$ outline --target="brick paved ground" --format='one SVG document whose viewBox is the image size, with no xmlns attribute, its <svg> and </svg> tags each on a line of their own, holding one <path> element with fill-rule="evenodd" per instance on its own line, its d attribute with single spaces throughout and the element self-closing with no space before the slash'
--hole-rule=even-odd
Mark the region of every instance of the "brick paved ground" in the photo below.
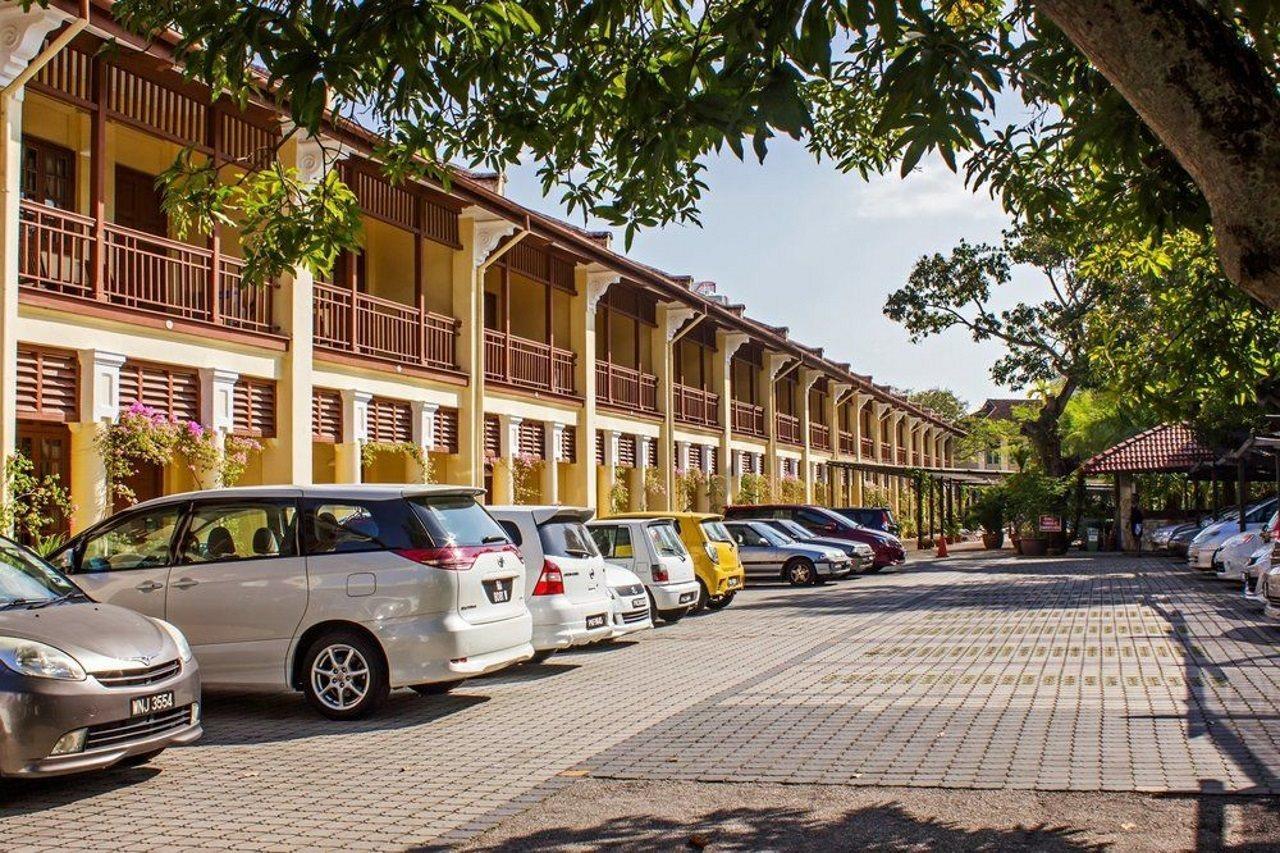
<svg viewBox="0 0 1280 853">
<path fill-rule="evenodd" d="M 1280 634 L 1226 588 L 1157 559 L 964 559 L 812 589 L 751 588 L 725 612 L 695 617 L 614 647 L 555 657 L 549 664 L 470 684 L 451 697 L 428 699 L 398 692 L 378 719 L 340 726 L 315 718 L 295 696 L 209 696 L 205 739 L 195 747 L 168 752 L 148 768 L 2 789 L 0 847 L 39 846 L 396 847 L 460 841 L 587 775 L 606 779 L 731 781 L 1046 790 L 1275 792 L 1280 786 L 1280 670 L 1273 651 Z"/>
</svg>

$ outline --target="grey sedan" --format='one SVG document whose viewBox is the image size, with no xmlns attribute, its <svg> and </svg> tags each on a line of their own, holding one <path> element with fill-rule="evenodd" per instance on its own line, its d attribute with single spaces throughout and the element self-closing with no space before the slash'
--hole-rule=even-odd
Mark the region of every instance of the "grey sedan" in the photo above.
<svg viewBox="0 0 1280 853">
<path fill-rule="evenodd" d="M 850 558 L 852 571 L 863 572 L 871 570 L 874 564 L 874 552 L 870 546 L 865 543 L 831 537 L 825 537 L 816 535 L 800 524 L 790 519 L 771 518 L 758 520 L 798 542 L 840 550 Z"/>
<path fill-rule="evenodd" d="M 850 559 L 842 550 L 797 542 L 766 524 L 756 521 L 726 521 L 725 525 L 736 542 L 747 577 L 784 579 L 794 586 L 817 584 L 827 579 L 847 575 L 851 569 Z"/>
<path fill-rule="evenodd" d="M 0 775 L 38 777 L 144 763 L 169 746 L 193 742 L 201 736 L 198 669 L 186 640 L 173 625 L 112 605 L 95 603 L 60 572 L 23 547 L 0 536 L 0 721 Z"/>
</svg>

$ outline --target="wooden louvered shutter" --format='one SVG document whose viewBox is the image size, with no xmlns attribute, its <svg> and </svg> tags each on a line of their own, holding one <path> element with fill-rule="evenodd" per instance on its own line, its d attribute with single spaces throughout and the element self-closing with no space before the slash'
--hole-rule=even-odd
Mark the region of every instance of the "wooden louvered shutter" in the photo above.
<svg viewBox="0 0 1280 853">
<path fill-rule="evenodd" d="M 714 446 L 708 446 L 705 450 L 707 463 L 706 468 L 710 473 L 714 474 L 718 473 L 718 449 Z"/>
<path fill-rule="evenodd" d="M 573 425 L 566 425 L 563 429 L 560 441 L 560 452 L 561 460 L 568 463 L 576 463 L 577 459 L 576 452 L 576 427 Z"/>
<path fill-rule="evenodd" d="M 596 433 L 595 448 L 596 464 L 602 466 L 605 464 L 605 440 L 603 431 L 597 430 Z"/>
<path fill-rule="evenodd" d="M 441 407 L 436 411 L 434 426 L 434 441 L 431 451 L 443 453 L 458 453 L 459 414 L 457 408 L 447 407 Z"/>
<path fill-rule="evenodd" d="M 703 449 L 702 445 L 694 444 L 689 445 L 688 460 L 688 466 L 690 470 L 701 470 L 703 462 Z"/>
<path fill-rule="evenodd" d="M 276 382 L 271 380 L 240 376 L 234 387 L 234 434 L 242 436 L 271 438 L 276 436 Z"/>
<path fill-rule="evenodd" d="M 542 460 L 545 456 L 545 424 L 539 421 L 524 420 L 519 426 L 519 454 Z"/>
<path fill-rule="evenodd" d="M 137 403 L 181 421 L 199 421 L 199 379 L 196 371 L 160 365 L 136 362 L 126 362 L 121 369 L 121 390 L 120 403 L 122 411 Z"/>
<path fill-rule="evenodd" d="M 495 415 L 486 415 L 484 422 L 484 447 L 486 456 L 497 458 L 501 453 L 500 425 L 499 418 Z"/>
<path fill-rule="evenodd" d="M 412 441 L 412 405 L 404 401 L 375 397 L 370 400 L 368 407 L 368 437 L 371 442 L 400 443 Z"/>
<path fill-rule="evenodd" d="M 314 442 L 335 443 L 342 441 L 342 403 L 340 393 L 334 390 L 314 388 L 312 398 L 312 435 Z"/>
<path fill-rule="evenodd" d="M 65 422 L 78 421 L 79 362 L 75 352 L 23 346 L 18 348 L 17 373 L 17 413 L 20 418 Z"/>
<path fill-rule="evenodd" d="M 636 464 L 636 440 L 634 435 L 625 434 L 619 437 L 618 448 L 618 465 L 622 467 L 634 467 Z"/>
</svg>

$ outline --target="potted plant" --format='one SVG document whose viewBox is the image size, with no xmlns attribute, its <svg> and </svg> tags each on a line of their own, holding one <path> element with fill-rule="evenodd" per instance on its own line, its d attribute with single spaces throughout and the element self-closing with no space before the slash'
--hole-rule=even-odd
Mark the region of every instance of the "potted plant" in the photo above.
<svg viewBox="0 0 1280 853">
<path fill-rule="evenodd" d="M 1018 534 L 1019 551 L 1022 555 L 1033 557 L 1043 556 L 1048 552 L 1049 540 L 1039 529 L 1039 520 L 1042 515 L 1062 515 L 1065 497 L 1065 487 L 1061 482 L 1036 470 L 1017 472 L 1008 479 L 1004 487 L 1007 494 L 1007 514 Z"/>
<path fill-rule="evenodd" d="M 993 486 L 983 490 L 970 509 L 967 522 L 970 527 L 980 527 L 982 531 L 982 540 L 984 548 L 995 549 L 1003 547 L 1006 522 L 1006 496 L 1002 486 Z"/>
</svg>

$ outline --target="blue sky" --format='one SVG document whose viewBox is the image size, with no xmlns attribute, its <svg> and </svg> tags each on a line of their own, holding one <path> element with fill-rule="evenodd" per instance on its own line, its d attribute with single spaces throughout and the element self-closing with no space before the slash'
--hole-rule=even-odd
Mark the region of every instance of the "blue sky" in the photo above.
<svg viewBox="0 0 1280 853">
<path fill-rule="evenodd" d="M 985 193 L 972 193 L 939 160 L 927 161 L 905 180 L 893 174 L 864 181 L 857 175 L 842 175 L 828 163 L 818 163 L 797 142 L 776 140 L 764 164 L 741 162 L 727 154 L 711 161 L 706 180 L 710 187 L 701 206 L 703 226 L 671 226 L 638 234 L 630 255 L 672 273 L 713 281 L 734 301 L 745 303 L 750 315 L 771 324 L 788 326 L 796 340 L 826 348 L 827 354 L 882 382 L 905 388 L 949 387 L 975 407 L 986 397 L 1009 394 L 992 382 L 987 369 L 1001 351 L 995 343 L 976 344 L 958 330 L 912 345 L 903 329 L 881 313 L 887 295 L 903 283 L 920 255 L 949 249 L 961 239 L 996 242 L 1010 220 Z M 543 198 L 531 166 L 510 172 L 506 194 L 526 205 L 563 217 L 564 211 L 554 198 Z M 1023 273 L 1015 279 L 1019 289 L 1034 289 L 1033 278 Z"/>
</svg>

